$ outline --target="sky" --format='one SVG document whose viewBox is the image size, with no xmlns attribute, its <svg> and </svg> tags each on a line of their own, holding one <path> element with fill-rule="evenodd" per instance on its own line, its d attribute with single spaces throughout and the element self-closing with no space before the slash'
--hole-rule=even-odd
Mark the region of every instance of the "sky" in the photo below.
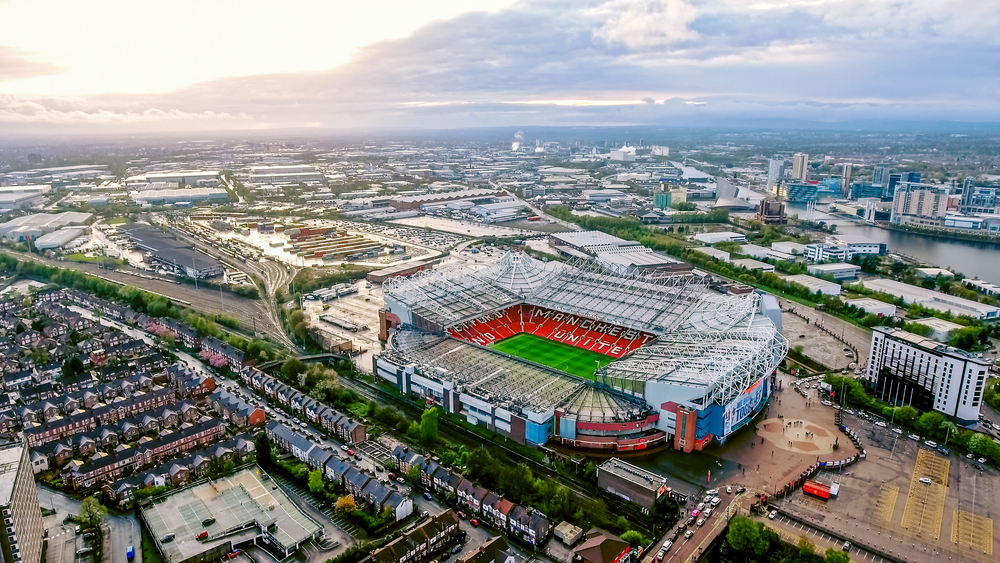
<svg viewBox="0 0 1000 563">
<path fill-rule="evenodd" d="M 449 128 L 536 125 L 664 125 L 779 120 L 825 121 L 890 120 L 1000 121 L 999 3 L 980 0 L 500 0 L 230 1 L 0 0 L 0 133 L 212 130 Z"/>
</svg>

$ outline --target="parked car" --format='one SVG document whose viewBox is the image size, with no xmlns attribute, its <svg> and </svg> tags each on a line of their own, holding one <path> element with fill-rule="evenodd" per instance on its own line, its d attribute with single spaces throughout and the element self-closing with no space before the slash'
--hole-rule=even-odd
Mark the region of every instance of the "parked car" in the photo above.
<svg viewBox="0 0 1000 563">
<path fill-rule="evenodd" d="M 472 518 L 470 521 L 470 524 L 475 527 L 477 527 L 479 524 L 478 520 L 476 518 Z"/>
<path fill-rule="evenodd" d="M 928 446 L 928 447 L 935 448 L 937 447 L 937 443 L 933 441 L 929 440 L 925 440 L 924 443 L 924 444 Z"/>
<path fill-rule="evenodd" d="M 731 486 L 727 486 L 726 489 L 727 494 L 732 494 L 732 488 Z"/>
<path fill-rule="evenodd" d="M 433 499 L 432 495 L 428 492 L 424 492 L 422 497 L 429 501 L 433 500 Z"/>
<path fill-rule="evenodd" d="M 920 441 L 920 437 L 918 435 L 914 434 L 910 434 L 909 433 L 908 438 L 914 441 Z"/>
<path fill-rule="evenodd" d="M 718 490 L 713 488 L 706 491 L 705 494 L 711 496 L 717 495 L 719 491 Z"/>
<path fill-rule="evenodd" d="M 685 539 L 689 539 L 694 535 L 694 531 L 692 530 L 687 530 L 684 535 Z"/>
<path fill-rule="evenodd" d="M 875 425 L 881 428 L 886 428 L 887 426 L 887 424 L 885 422 L 879 421 L 875 423 Z"/>
<path fill-rule="evenodd" d="M 208 531 L 203 531 L 197 535 L 195 539 L 201 540 L 205 539 L 209 536 Z"/>
<path fill-rule="evenodd" d="M 698 527 L 700 527 L 704 525 L 705 521 L 705 519 L 703 518 L 699 518 L 696 523 Z"/>
<path fill-rule="evenodd" d="M 776 518 L 777 514 L 776 510 L 772 510 L 768 515 L 768 518 L 773 520 L 774 519 Z"/>
<path fill-rule="evenodd" d="M 932 482 L 930 478 L 926 477 L 919 478 L 919 482 L 928 485 L 932 484 Z"/>
</svg>

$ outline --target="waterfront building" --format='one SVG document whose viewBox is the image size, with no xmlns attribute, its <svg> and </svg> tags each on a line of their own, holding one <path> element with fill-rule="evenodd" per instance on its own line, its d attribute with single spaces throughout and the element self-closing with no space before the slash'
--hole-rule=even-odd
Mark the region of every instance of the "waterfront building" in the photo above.
<svg viewBox="0 0 1000 563">
<path fill-rule="evenodd" d="M 1000 296 L 1000 285 L 995 284 L 975 279 L 970 279 L 966 278 L 961 281 L 963 286 L 984 294 L 994 296 Z"/>
<path fill-rule="evenodd" d="M 794 153 L 792 161 L 792 177 L 805 182 L 808 178 L 808 154 L 802 153 Z"/>
<path fill-rule="evenodd" d="M 948 197 L 950 193 L 950 187 L 911 182 L 900 182 L 896 187 L 894 195 L 890 222 L 897 225 L 916 224 L 927 226 L 941 226 L 947 213 Z"/>
<path fill-rule="evenodd" d="M 908 405 L 922 411 L 934 410 L 955 418 L 960 424 L 969 425 L 977 423 L 990 360 L 976 358 L 967 352 L 939 343 L 933 339 L 914 334 L 898 328 L 875 326 L 873 331 L 866 378 L 876 397 L 897 405 Z"/>
<path fill-rule="evenodd" d="M 815 262 L 835 261 L 838 262 L 850 261 L 853 257 L 853 253 L 848 247 L 825 243 L 812 243 L 805 245 L 805 255 L 808 260 Z"/>
<path fill-rule="evenodd" d="M 787 224 L 787 218 L 785 204 L 779 201 L 769 200 L 761 200 L 758 206 L 757 217 L 764 225 L 782 225 Z"/>
<path fill-rule="evenodd" d="M 776 185 L 780 183 L 785 171 L 785 158 L 772 158 L 769 162 L 767 181 L 766 188 L 768 192 L 772 191 Z"/>
<path fill-rule="evenodd" d="M 963 186 L 959 211 L 964 214 L 983 213 L 992 214 L 997 212 L 998 204 L 1000 204 L 1000 188 L 988 187 L 976 187 L 973 178 L 967 178 Z"/>
<path fill-rule="evenodd" d="M 889 164 L 879 164 L 874 167 L 871 184 L 874 186 L 884 187 L 888 182 L 889 168 Z"/>
<path fill-rule="evenodd" d="M 852 256 L 858 254 L 872 254 L 881 255 L 887 253 L 887 244 L 883 242 L 878 242 L 864 237 L 845 234 L 838 234 L 827 237 L 827 242 L 834 245 L 846 247 L 851 251 Z"/>
<path fill-rule="evenodd" d="M 874 198 L 881 199 L 885 191 L 884 187 L 880 185 L 875 185 L 871 183 L 854 183 L 851 188 L 851 198 L 855 200 L 861 199 Z"/>
<path fill-rule="evenodd" d="M 851 163 L 843 163 L 843 169 L 842 182 L 841 187 L 842 191 L 841 196 L 844 199 L 851 197 L 851 187 L 852 165 Z"/>
<path fill-rule="evenodd" d="M 819 194 L 819 185 L 803 182 L 794 182 L 783 185 L 781 191 L 790 203 L 799 203 L 818 200 Z"/>
</svg>

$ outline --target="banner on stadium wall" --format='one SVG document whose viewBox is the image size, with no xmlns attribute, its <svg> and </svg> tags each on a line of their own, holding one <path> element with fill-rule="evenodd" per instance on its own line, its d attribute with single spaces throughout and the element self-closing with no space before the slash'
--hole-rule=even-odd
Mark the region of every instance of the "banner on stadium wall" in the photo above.
<svg viewBox="0 0 1000 563">
<path fill-rule="evenodd" d="M 725 409 L 724 416 L 724 435 L 731 433 L 734 426 L 751 414 L 755 408 L 765 396 L 767 387 L 764 375 L 745 392 L 728 404 Z"/>
</svg>

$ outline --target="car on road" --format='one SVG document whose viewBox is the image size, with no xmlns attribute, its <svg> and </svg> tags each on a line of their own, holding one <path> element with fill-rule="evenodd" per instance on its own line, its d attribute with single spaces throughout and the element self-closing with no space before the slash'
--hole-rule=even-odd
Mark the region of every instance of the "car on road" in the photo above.
<svg viewBox="0 0 1000 563">
<path fill-rule="evenodd" d="M 918 435 L 914 434 L 910 434 L 909 433 L 908 438 L 914 441 L 920 441 L 920 437 Z"/>
<path fill-rule="evenodd" d="M 821 404 L 825 406 L 832 406 L 832 404 L 831 402 L 827 400 L 823 400 L 822 402 L 821 400 Z"/>
<path fill-rule="evenodd" d="M 714 497 L 711 502 L 711 506 L 716 507 L 714 506 L 718 506 L 721 502 L 721 499 L 718 497 Z"/>
<path fill-rule="evenodd" d="M 340 448 L 344 451 L 348 451 L 348 447 L 345 445 L 341 445 Z"/>
<path fill-rule="evenodd" d="M 950 451 L 946 448 L 942 447 L 937 447 L 937 451 L 943 455 L 948 456 L 950 455 Z"/>
<path fill-rule="evenodd" d="M 469 521 L 472 526 L 477 527 L 478 527 L 479 523 L 477 519 L 475 518 L 473 518 Z"/>
<path fill-rule="evenodd" d="M 126 552 L 127 559 L 130 561 L 134 559 L 134 547 L 132 546 L 128 546 Z"/>
<path fill-rule="evenodd" d="M 776 518 L 777 514 L 776 510 L 772 510 L 768 515 L 768 518 L 773 520 L 774 519 Z"/>
<path fill-rule="evenodd" d="M 665 556 L 666 551 L 662 549 L 657 553 L 656 557 L 656 561 L 662 561 Z"/>
<path fill-rule="evenodd" d="M 166 535 L 161 538 L 161 543 L 166 543 L 172 541 L 175 537 L 176 536 L 172 533 Z"/>
<path fill-rule="evenodd" d="M 977 459 L 977 462 L 981 464 L 985 464 L 987 462 L 986 458 L 982 457 Z"/>
<path fill-rule="evenodd" d="M 696 518 L 692 516 L 686 520 L 685 525 L 687 527 L 692 527 L 696 522 Z"/>
<path fill-rule="evenodd" d="M 402 477 L 398 477 L 395 479 L 397 483 L 403 484 L 405 482 L 403 478 Z"/>
<path fill-rule="evenodd" d="M 710 517 L 712 513 L 713 509 L 711 508 L 707 509 L 702 513 L 702 516 L 706 519 Z"/>
<path fill-rule="evenodd" d="M 664 543 L 664 544 L 661 550 L 665 552 L 669 551 L 672 546 L 673 542 L 674 541 L 668 540 Z"/>
<path fill-rule="evenodd" d="M 933 441 L 929 440 L 925 440 L 924 443 L 926 445 L 931 448 L 935 448 L 937 447 L 937 443 Z"/>
<path fill-rule="evenodd" d="M 701 511 L 702 509 L 703 511 L 706 506 L 706 502 L 702 502 L 697 505 L 697 510 Z"/>
<path fill-rule="evenodd" d="M 425 510 L 423 511 L 421 511 L 420 516 L 421 519 L 424 519 L 429 518 L 429 512 Z"/>
<path fill-rule="evenodd" d="M 460 511 L 457 513 L 460 518 L 460 519 L 465 520 L 467 517 L 467 515 L 463 512 Z"/>
<path fill-rule="evenodd" d="M 902 430 L 898 428 L 893 428 L 892 431 L 893 432 L 898 435 L 900 435 L 902 434 Z"/>
<path fill-rule="evenodd" d="M 432 495 L 428 492 L 424 492 L 423 495 L 423 497 L 425 500 L 432 501 L 433 499 Z"/>
<path fill-rule="evenodd" d="M 727 486 L 726 489 L 727 494 L 732 494 L 732 488 L 731 486 Z"/>
<path fill-rule="evenodd" d="M 352 449 L 348 449 L 347 452 L 349 456 L 354 456 L 355 454 L 355 453 Z"/>
<path fill-rule="evenodd" d="M 717 495 L 719 491 L 718 490 L 719 489 L 714 489 L 710 489 L 705 492 L 706 495 L 713 496 Z"/>
<path fill-rule="evenodd" d="M 685 540 L 686 539 L 690 539 L 694 534 L 694 531 L 692 530 L 687 530 L 684 535 Z"/>
<path fill-rule="evenodd" d="M 974 455 L 971 453 L 970 453 L 965 456 L 969 459 L 974 459 Z"/>
<path fill-rule="evenodd" d="M 451 551 L 452 554 L 456 554 L 460 553 L 463 547 L 462 545 L 456 545 Z"/>
<path fill-rule="evenodd" d="M 919 482 L 928 485 L 932 484 L 932 482 L 930 478 L 926 477 L 919 478 Z"/>
<path fill-rule="evenodd" d="M 698 527 L 700 527 L 704 525 L 705 521 L 705 519 L 703 518 L 699 518 L 696 523 Z"/>
<path fill-rule="evenodd" d="M 875 425 L 881 428 L 886 428 L 887 426 L 887 424 L 885 422 L 879 421 L 875 423 Z"/>
<path fill-rule="evenodd" d="M 93 549 L 89 547 L 85 547 L 76 551 L 76 554 L 79 556 L 85 555 L 93 551 Z"/>
<path fill-rule="evenodd" d="M 692 511 L 691 516 L 692 518 L 696 518 L 700 516 L 701 512 L 700 510 L 696 509 Z"/>
</svg>

